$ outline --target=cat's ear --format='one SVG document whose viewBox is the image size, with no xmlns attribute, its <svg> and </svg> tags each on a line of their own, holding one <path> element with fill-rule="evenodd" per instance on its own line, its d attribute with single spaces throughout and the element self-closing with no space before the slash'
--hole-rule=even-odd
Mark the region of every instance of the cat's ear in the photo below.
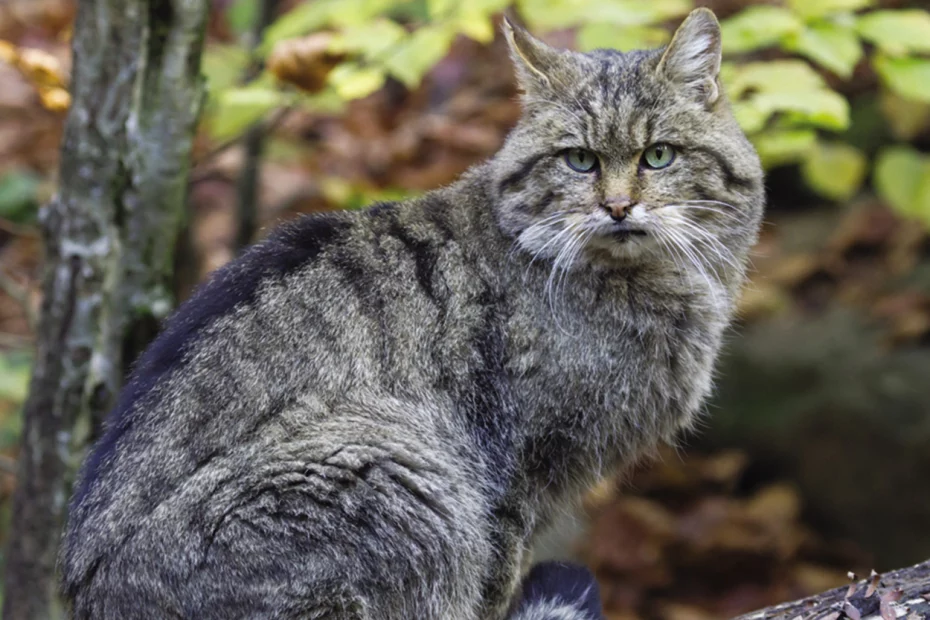
<svg viewBox="0 0 930 620">
<path fill-rule="evenodd" d="M 687 89 L 696 97 L 709 106 L 714 104 L 720 96 L 718 77 L 721 65 L 722 45 L 720 26 L 713 12 L 705 8 L 700 8 L 691 12 L 676 32 L 671 42 L 666 49 L 659 63 L 658 71 L 670 81 Z"/>
<path fill-rule="evenodd" d="M 565 79 L 560 74 L 565 72 L 566 66 L 563 52 L 552 47 L 537 39 L 505 17 L 503 23 L 503 28 L 505 36 L 509 45 L 511 56 L 515 66 L 519 86 L 529 95 L 539 94 L 550 90 Z"/>
</svg>

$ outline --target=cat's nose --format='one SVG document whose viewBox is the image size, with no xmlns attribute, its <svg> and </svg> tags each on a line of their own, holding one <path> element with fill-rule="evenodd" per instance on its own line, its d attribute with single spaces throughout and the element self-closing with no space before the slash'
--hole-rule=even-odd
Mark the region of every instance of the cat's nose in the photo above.
<svg viewBox="0 0 930 620">
<path fill-rule="evenodd" d="M 612 219 L 618 222 L 623 221 L 634 205 L 634 201 L 629 196 L 617 196 L 607 198 L 604 202 L 603 206 L 608 212 Z"/>
</svg>

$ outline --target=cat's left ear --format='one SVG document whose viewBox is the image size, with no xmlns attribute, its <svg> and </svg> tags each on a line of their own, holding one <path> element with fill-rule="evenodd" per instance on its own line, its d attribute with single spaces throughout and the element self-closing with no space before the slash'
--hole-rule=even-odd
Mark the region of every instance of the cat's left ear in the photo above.
<svg viewBox="0 0 930 620">
<path fill-rule="evenodd" d="M 540 95 L 564 83 L 571 83 L 567 72 L 568 68 L 562 51 L 554 48 L 537 39 L 505 17 L 503 23 L 503 30 L 508 43 L 520 87 L 529 95 Z"/>
<path fill-rule="evenodd" d="M 709 106 L 713 105 L 720 97 L 720 89 L 718 79 L 722 56 L 722 38 L 719 24 L 713 12 L 705 8 L 700 8 L 691 12 L 676 32 L 671 42 L 666 49 L 658 66 L 658 71 L 670 81 L 688 90 L 702 102 Z"/>
</svg>

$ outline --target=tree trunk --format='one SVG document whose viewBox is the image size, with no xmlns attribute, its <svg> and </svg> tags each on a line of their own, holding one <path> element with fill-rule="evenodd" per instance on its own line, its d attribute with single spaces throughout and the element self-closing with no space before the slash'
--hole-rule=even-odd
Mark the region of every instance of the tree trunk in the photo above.
<svg viewBox="0 0 930 620">
<path fill-rule="evenodd" d="M 73 44 L 72 106 L 67 119 L 62 150 L 59 193 L 42 213 L 45 250 L 42 311 L 37 333 L 37 352 L 28 397 L 24 407 L 24 428 L 7 554 L 3 614 L 9 620 L 63 617 L 55 572 L 56 553 L 74 469 L 88 440 L 94 438 L 120 387 L 126 369 L 173 305 L 170 289 L 173 250 L 183 213 L 192 139 L 205 91 L 199 68 L 208 8 L 206 0 L 82 0 L 78 5 Z"/>
</svg>

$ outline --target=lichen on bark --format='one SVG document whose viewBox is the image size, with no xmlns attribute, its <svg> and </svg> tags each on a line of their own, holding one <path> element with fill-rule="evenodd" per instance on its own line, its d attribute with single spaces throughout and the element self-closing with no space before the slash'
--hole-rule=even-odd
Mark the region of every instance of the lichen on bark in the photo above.
<svg viewBox="0 0 930 620">
<path fill-rule="evenodd" d="M 130 362 L 153 335 L 157 325 L 173 304 L 169 293 L 174 248 L 183 215 L 192 141 L 205 90 L 200 64 L 208 7 L 206 0 L 91 0 L 79 3 L 73 38 L 72 105 L 65 125 L 58 194 L 42 211 L 45 256 L 41 315 L 37 331 L 37 353 L 24 413 L 24 430 L 6 561 L 3 618 L 60 618 L 65 612 L 58 598 L 54 563 L 74 467 L 113 403 Z"/>
</svg>

